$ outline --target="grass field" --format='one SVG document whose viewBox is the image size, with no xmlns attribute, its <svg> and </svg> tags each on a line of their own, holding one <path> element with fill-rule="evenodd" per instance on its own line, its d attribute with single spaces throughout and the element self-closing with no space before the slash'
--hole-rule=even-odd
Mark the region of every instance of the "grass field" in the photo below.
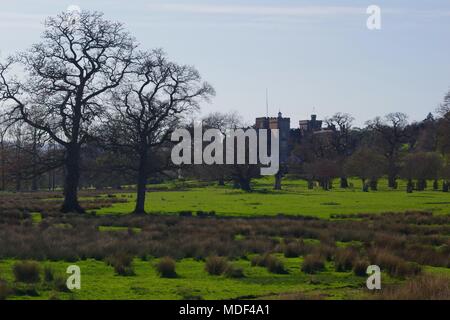
<svg viewBox="0 0 450 320">
<path fill-rule="evenodd" d="M 351 254 L 353 267 L 357 262 L 365 261 L 382 265 L 382 286 L 403 287 L 417 276 L 414 272 L 415 265 L 419 266 L 423 276 L 440 276 L 437 289 L 446 300 L 450 295 L 450 261 L 448 257 L 450 242 L 450 194 L 431 190 L 407 194 L 401 180 L 399 190 L 388 190 L 385 179 L 380 182 L 379 191 L 362 192 L 359 180 L 351 180 L 352 187 L 344 190 L 337 187 L 327 192 L 317 187 L 309 191 L 304 181 L 284 179 L 283 191 L 272 191 L 272 179 L 265 178 L 254 181 L 254 191 L 249 193 L 231 188 L 191 181 L 185 182 L 180 181 L 148 186 L 146 208 L 149 213 L 161 213 L 138 216 L 129 215 L 134 206 L 134 194 L 125 190 L 82 190 L 82 206 L 98 215 L 61 215 L 58 211 L 61 199 L 58 193 L 0 193 L 0 300 L 3 280 L 10 289 L 7 299 L 240 299 L 367 299 L 374 295 L 365 288 L 366 276 L 357 276 L 353 269 L 338 270 L 337 263 L 340 254 Z M 44 280 L 44 267 L 50 266 L 60 279 L 67 279 L 66 268 L 73 264 L 81 268 L 81 289 L 70 292 L 61 289 L 55 281 Z M 205 268 L 207 258 L 216 255 L 226 257 L 233 266 L 242 268 L 245 276 L 241 278 L 209 275 Z M 28 285 L 17 280 L 13 273 L 15 262 L 33 259 L 39 263 L 41 278 L 38 283 Z M 268 268 L 251 265 L 252 256 L 272 253 L 284 264 L 287 274 L 270 273 Z M 119 275 L 108 261 L 111 256 L 124 253 L 131 255 L 134 276 Z M 177 278 L 161 278 L 154 265 L 164 256 L 175 258 Z M 304 258 L 313 255 L 325 260 L 325 269 L 311 275 L 301 270 Z M 196 217 L 198 211 L 215 212 L 215 216 Z M 408 295 L 410 290 L 406 286 L 402 298 L 417 298 L 417 294 Z M 290 216 L 313 216 L 324 220 L 296 218 Z M 181 212 L 192 212 L 194 216 L 177 216 Z M 288 254 L 290 244 L 299 252 Z M 390 214 L 365 215 L 360 213 L 381 213 L 394 212 Z M 242 219 L 255 216 L 265 217 L 252 219 Z M 355 217 L 344 214 L 362 214 Z M 330 217 L 335 214 L 344 216 Z"/>
<path fill-rule="evenodd" d="M 249 261 L 245 260 L 233 261 L 234 265 L 244 268 L 246 277 L 242 279 L 230 279 L 223 276 L 211 276 L 204 269 L 204 262 L 191 259 L 183 259 L 177 263 L 177 278 L 171 279 L 160 278 L 153 266 L 157 260 L 143 261 L 136 258 L 133 263 L 136 275 L 128 277 L 120 276 L 115 274 L 113 268 L 100 261 L 92 260 L 79 261 L 75 263 L 82 271 L 81 290 L 75 290 L 71 292 L 58 292 L 45 282 L 35 286 L 38 295 L 21 295 L 11 296 L 10 299 L 42 299 L 121 300 L 167 300 L 185 299 L 190 300 L 207 299 L 268 299 L 286 296 L 339 300 L 344 299 L 365 299 L 370 298 L 371 293 L 365 289 L 365 277 L 359 277 L 350 272 L 335 272 L 332 263 L 327 263 L 326 271 L 311 275 L 301 272 L 299 266 L 303 258 L 283 258 L 279 254 L 290 274 L 280 275 L 269 273 L 264 267 L 251 267 Z M 65 279 L 67 267 L 73 263 L 60 261 L 56 262 L 42 261 L 41 266 L 49 266 Z M 15 260 L 2 260 L 0 264 L 0 273 L 5 280 L 13 282 L 13 275 L 11 270 Z M 426 274 L 443 275 L 450 278 L 450 268 L 426 267 Z M 383 285 L 394 285 L 403 282 L 384 273 L 382 277 Z"/>
<path fill-rule="evenodd" d="M 278 214 L 315 216 L 321 218 L 328 218 L 333 214 L 374 213 L 387 212 L 402 212 L 410 210 L 419 210 L 437 213 L 450 213 L 450 193 L 445 193 L 428 189 L 426 191 L 409 194 L 405 192 L 404 182 L 400 181 L 398 190 L 388 190 L 386 180 L 380 180 L 379 191 L 362 192 L 360 180 L 350 180 L 354 187 L 347 189 L 340 189 L 336 181 L 335 188 L 329 192 L 318 188 L 309 191 L 304 180 L 284 180 L 282 191 L 272 191 L 273 181 L 269 178 L 255 180 L 253 192 L 248 193 L 228 187 L 222 187 L 213 185 L 200 187 L 186 183 L 177 183 L 158 185 L 148 192 L 146 200 L 146 210 L 150 213 L 178 213 L 182 211 L 203 211 L 207 212 L 214 211 L 217 215 L 230 216 L 273 216 Z M 118 196 L 125 198 L 128 202 L 115 204 L 111 207 L 106 207 L 96 211 L 99 214 L 119 214 L 128 213 L 133 210 L 135 193 L 125 193 Z"/>
<path fill-rule="evenodd" d="M 82 269 L 82 279 L 81 290 L 74 290 L 74 293 L 55 293 L 52 288 L 45 285 L 37 286 L 39 297 L 25 296 L 17 296 L 11 298 L 20 299 L 47 299 L 55 295 L 62 299 L 157 299 L 214 299 L 265 298 L 276 295 L 302 292 L 304 294 L 318 295 L 326 299 L 335 299 L 356 298 L 366 293 L 364 289 L 365 278 L 354 276 L 352 272 L 342 273 L 334 272 L 330 263 L 326 271 L 313 275 L 308 275 L 300 271 L 300 265 L 302 258 L 284 258 L 284 262 L 290 274 L 282 275 L 272 274 L 262 267 L 251 267 L 249 261 L 241 260 L 232 263 L 245 269 L 246 278 L 240 279 L 230 279 L 223 276 L 211 276 L 204 269 L 204 262 L 191 259 L 184 259 L 177 263 L 177 272 L 179 276 L 174 279 L 167 279 L 159 277 L 153 266 L 157 259 L 146 261 L 135 259 L 134 263 L 135 276 L 126 277 L 116 275 L 112 267 L 107 265 L 103 262 L 92 260 L 75 262 Z M 14 260 L 0 261 L 0 272 L 6 280 L 12 281 L 13 277 L 11 270 Z M 67 262 L 42 262 L 42 265 L 50 266 L 61 275 L 65 274 L 65 270 L 71 264 Z M 383 275 L 384 283 L 396 283 L 389 276 Z"/>
</svg>

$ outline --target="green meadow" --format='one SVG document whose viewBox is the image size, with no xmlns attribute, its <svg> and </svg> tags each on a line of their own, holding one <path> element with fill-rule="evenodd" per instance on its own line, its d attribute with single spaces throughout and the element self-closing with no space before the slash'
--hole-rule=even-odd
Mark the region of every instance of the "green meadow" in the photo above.
<svg viewBox="0 0 450 320">
<path fill-rule="evenodd" d="M 328 261 L 325 271 L 312 275 L 303 273 L 299 267 L 303 258 L 285 258 L 279 255 L 289 273 L 287 274 L 276 274 L 270 273 L 263 267 L 251 267 L 250 261 L 242 259 L 231 263 L 244 269 L 245 278 L 239 279 L 231 279 L 224 276 L 211 276 L 204 269 L 204 262 L 191 259 L 184 259 L 176 263 L 176 269 L 178 276 L 172 279 L 159 277 L 154 267 L 157 259 L 146 261 L 135 259 L 133 263 L 135 276 L 120 276 L 115 273 L 112 267 L 101 261 L 91 260 L 78 261 L 75 263 L 82 271 L 81 290 L 74 290 L 70 292 L 55 291 L 50 285 L 44 282 L 33 286 L 37 295 L 12 295 L 9 299 L 50 299 L 113 300 L 122 299 L 139 300 L 172 300 L 185 299 L 189 300 L 206 299 L 278 299 L 282 297 L 292 298 L 307 297 L 336 300 L 347 299 L 365 299 L 370 298 L 370 293 L 365 288 L 366 277 L 357 277 L 351 272 L 335 272 L 333 263 Z M 65 279 L 69 276 L 65 273 L 68 266 L 74 263 L 42 261 L 40 266 L 48 266 Z M 12 267 L 15 260 L 2 260 L 0 264 L 0 273 L 3 279 L 13 283 Z M 443 275 L 450 278 L 450 268 L 426 267 L 425 272 L 429 274 Z M 402 282 L 383 273 L 382 277 L 384 285 L 398 284 Z"/>
<path fill-rule="evenodd" d="M 265 267 L 252 266 L 250 260 L 256 251 L 248 251 L 231 259 L 229 263 L 243 270 L 244 278 L 231 278 L 224 275 L 212 276 L 205 269 L 205 260 L 192 255 L 176 260 L 176 278 L 161 278 L 154 265 L 160 260 L 151 256 L 134 255 L 132 266 L 135 275 L 119 275 L 103 256 L 94 260 L 93 256 L 64 261 L 58 258 L 53 261 L 39 260 L 41 278 L 38 283 L 31 285 L 18 282 L 13 273 L 13 266 L 19 259 L 0 260 L 0 279 L 5 281 L 14 289 L 7 299 L 95 299 L 99 300 L 120 299 L 283 299 L 369 299 L 372 293 L 365 288 L 366 276 L 358 276 L 350 270 L 337 272 L 335 260 L 326 260 L 325 270 L 312 274 L 304 273 L 301 268 L 305 255 L 293 257 L 282 254 L 286 242 L 294 239 L 273 237 L 266 234 L 273 224 L 266 221 L 267 225 L 258 224 L 253 240 L 264 244 L 267 237 L 275 243 L 272 252 L 285 266 L 287 274 L 270 273 Z M 299 215 L 330 219 L 335 214 L 380 213 L 384 212 L 427 211 L 439 216 L 450 214 L 450 194 L 429 188 L 422 192 L 406 193 L 404 181 L 399 181 L 399 190 L 389 190 L 386 180 L 381 180 L 378 191 L 362 192 L 361 181 L 350 179 L 351 188 L 341 189 L 335 180 L 333 190 L 325 191 L 318 187 L 309 190 L 305 181 L 285 178 L 282 191 L 273 191 L 273 178 L 254 179 L 252 192 L 244 192 L 231 187 L 196 181 L 178 181 L 148 186 L 146 209 L 150 216 L 136 219 L 173 219 L 165 215 L 177 215 L 183 212 L 214 212 L 216 216 L 244 217 L 285 215 L 290 216 Z M 177 233 L 165 238 L 164 230 L 153 230 L 153 223 L 149 221 L 142 225 L 122 225 L 114 220 L 127 219 L 132 223 L 134 217 L 126 215 L 133 211 L 135 193 L 126 190 L 84 191 L 82 201 L 98 203 L 100 208 L 89 210 L 96 213 L 98 217 L 84 217 L 95 223 L 96 219 L 109 223 L 96 225 L 89 233 L 99 250 L 114 240 L 121 239 L 126 243 L 142 234 L 147 242 L 160 241 L 161 245 L 178 245 L 172 240 L 178 237 Z M 425 215 L 416 221 L 402 220 L 403 225 L 418 233 L 405 235 L 409 237 L 404 239 L 398 228 L 386 231 L 396 241 L 413 239 L 417 246 L 413 250 L 427 252 L 431 259 L 442 256 L 448 245 L 447 225 L 422 224 L 425 218 L 434 221 L 432 216 Z M 83 219 L 75 216 L 62 217 L 30 212 L 30 222 L 23 226 L 33 232 L 58 234 L 66 228 L 78 228 Z M 62 290 L 53 282 L 44 280 L 44 268 L 49 266 L 60 279 L 67 279 L 66 268 L 74 263 L 81 268 L 81 290 Z M 194 240 L 197 231 L 205 233 L 205 227 L 214 227 L 220 230 L 221 221 L 229 220 L 220 218 L 202 219 L 194 218 L 179 218 L 186 224 L 182 232 L 191 232 Z M 442 260 L 421 263 L 423 275 L 443 275 L 446 282 L 450 275 L 450 270 Z M 360 233 L 349 234 L 349 239 L 335 242 L 334 251 L 347 248 L 362 253 L 360 249 L 371 243 L 351 240 Z M 403 285 L 408 278 L 399 277 L 383 270 L 382 285 Z M 303 237 L 303 243 L 315 246 L 315 252 L 328 249 L 327 238 L 315 238 Z M 224 235 L 227 245 L 235 241 L 245 241 L 247 236 L 237 233 Z M 435 248 L 427 242 L 422 245 L 418 240 L 422 229 L 425 238 L 440 243 Z M 61 201 L 58 197 L 49 198 L 45 196 L 40 200 L 36 200 L 34 207 L 54 201 Z M 330 223 L 360 222 L 350 217 L 341 217 L 340 221 L 326 221 Z M 196 245 L 208 246 L 208 240 L 202 244 L 196 238 Z M 274 229 L 270 232 L 286 231 L 288 226 L 283 226 L 283 230 Z M 226 232 L 233 225 L 229 225 L 220 232 Z M 385 218 L 386 227 L 390 226 L 390 220 Z M 108 237 L 100 241 L 100 234 Z M 15 234 L 21 240 L 21 234 Z"/>
<path fill-rule="evenodd" d="M 305 294 L 318 295 L 326 299 L 342 299 L 361 296 L 368 293 L 364 291 L 365 278 L 356 276 L 351 272 L 339 273 L 334 271 L 332 263 L 328 263 L 326 271 L 313 275 L 309 275 L 300 271 L 301 258 L 284 258 L 280 255 L 290 273 L 283 275 L 270 273 L 263 267 L 251 267 L 248 260 L 233 261 L 234 265 L 244 268 L 246 278 L 238 279 L 231 279 L 224 276 L 211 276 L 204 269 L 205 262 L 191 259 L 184 259 L 176 263 L 176 270 L 179 277 L 172 279 L 160 278 L 154 267 L 157 258 L 146 262 L 136 258 L 133 264 L 136 275 L 127 277 L 116 275 L 112 267 L 100 261 L 90 260 L 76 262 L 82 271 L 81 290 L 75 290 L 71 292 L 56 292 L 44 283 L 35 286 L 38 296 L 14 296 L 10 299 L 47 299 L 51 298 L 88 300 L 93 299 L 109 300 L 114 299 L 131 299 L 135 300 L 144 299 L 158 300 L 173 299 L 238 299 L 249 298 L 253 299 L 266 298 L 280 294 L 291 294 L 301 292 Z M 13 275 L 11 271 L 14 260 L 0 261 L 0 272 L 5 280 L 13 281 Z M 41 262 L 42 266 L 51 266 L 57 274 L 67 277 L 65 273 L 66 269 L 72 263 L 66 262 Z M 394 283 L 397 281 L 384 274 L 385 283 Z"/>
<path fill-rule="evenodd" d="M 380 180 L 378 191 L 362 192 L 361 181 L 354 179 L 350 180 L 352 187 L 345 189 L 340 188 L 337 180 L 334 184 L 335 188 L 329 191 L 325 191 L 318 187 L 311 190 L 308 189 L 305 181 L 299 180 L 283 179 L 283 191 L 273 191 L 273 178 L 264 178 L 253 181 L 253 191 L 249 193 L 234 189 L 229 186 L 203 185 L 192 182 L 179 182 L 150 186 L 146 201 L 146 211 L 150 213 L 162 213 L 175 214 L 185 211 L 203 211 L 207 212 L 214 211 L 217 215 L 228 216 L 274 216 L 280 214 L 313 216 L 321 218 L 328 218 L 334 214 L 377 213 L 386 212 L 402 212 L 411 210 L 428 211 L 439 214 L 440 213 L 450 213 L 450 194 L 439 191 L 433 191 L 430 187 L 425 191 L 409 194 L 405 192 L 405 182 L 399 180 L 399 188 L 395 190 L 388 189 L 386 180 Z M 125 198 L 127 202 L 114 204 L 96 211 L 97 214 L 124 214 L 133 211 L 135 197 L 134 193 L 123 193 L 116 196 Z"/>
</svg>

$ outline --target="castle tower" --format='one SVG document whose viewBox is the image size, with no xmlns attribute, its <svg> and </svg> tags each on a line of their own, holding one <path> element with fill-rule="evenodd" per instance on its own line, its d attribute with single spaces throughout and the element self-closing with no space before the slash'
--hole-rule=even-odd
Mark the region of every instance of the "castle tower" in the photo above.
<svg viewBox="0 0 450 320">
<path fill-rule="evenodd" d="M 299 123 L 299 127 L 303 134 L 304 133 L 310 133 L 314 132 L 319 131 L 322 129 L 323 121 L 317 119 L 317 115 L 313 114 L 312 114 L 310 120 L 300 120 Z"/>
<path fill-rule="evenodd" d="M 277 117 L 264 117 L 256 118 L 256 122 L 255 125 L 256 129 L 265 129 L 269 130 L 274 129 L 279 129 L 279 136 L 280 140 L 279 142 L 280 150 L 280 154 L 279 156 L 280 160 L 280 164 L 284 164 L 287 162 L 289 154 L 289 149 L 290 127 L 290 118 L 283 118 L 282 114 L 283 113 L 279 112 Z"/>
</svg>

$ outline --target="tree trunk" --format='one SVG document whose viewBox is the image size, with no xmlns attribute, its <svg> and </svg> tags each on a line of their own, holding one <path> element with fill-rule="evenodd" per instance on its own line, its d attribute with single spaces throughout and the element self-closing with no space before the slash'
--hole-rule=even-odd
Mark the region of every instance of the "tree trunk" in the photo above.
<svg viewBox="0 0 450 320">
<path fill-rule="evenodd" d="M 32 183 L 31 187 L 32 191 L 36 191 L 38 190 L 38 186 L 37 167 L 37 133 L 35 129 L 33 132 L 32 155 Z"/>
<path fill-rule="evenodd" d="M 366 179 L 362 179 L 362 191 L 365 192 L 369 192 L 369 187 L 367 183 L 366 184 Z"/>
<path fill-rule="evenodd" d="M 433 183 L 433 190 L 436 191 L 439 189 L 439 183 L 437 179 L 435 179 Z"/>
<path fill-rule="evenodd" d="M 282 184 L 281 186 L 282 180 L 282 173 L 280 172 L 281 170 L 275 175 L 275 179 L 274 190 L 281 190 L 282 188 Z"/>
<path fill-rule="evenodd" d="M 418 191 L 424 191 L 427 187 L 427 183 L 425 179 L 419 179 L 417 182 L 417 187 Z"/>
<path fill-rule="evenodd" d="M 51 191 L 51 172 L 52 174 L 51 170 L 49 173 L 48 171 L 48 190 Z"/>
<path fill-rule="evenodd" d="M 389 174 L 388 179 L 388 187 L 393 189 L 397 189 L 396 176 L 395 174 Z"/>
<path fill-rule="evenodd" d="M 240 183 L 240 187 L 243 191 L 247 191 L 247 192 L 251 191 L 250 180 L 245 178 L 240 178 L 239 185 Z"/>
<path fill-rule="evenodd" d="M 378 189 L 378 180 L 374 178 L 370 180 L 370 189 L 373 191 L 377 191 Z"/>
<path fill-rule="evenodd" d="M 65 213 L 84 213 L 85 211 L 80 205 L 78 201 L 78 188 L 80 177 L 80 146 L 77 144 L 73 144 L 68 147 L 66 151 L 65 166 L 64 198 L 64 202 L 61 211 Z"/>
<path fill-rule="evenodd" d="M 147 176 L 148 172 L 147 171 L 147 149 L 144 147 L 141 151 L 140 158 L 137 183 L 137 195 L 136 204 L 135 208 L 133 212 L 135 214 L 145 214 L 145 202 L 146 194 Z"/>
<path fill-rule="evenodd" d="M 344 188 L 348 188 L 349 184 L 348 186 L 348 181 L 347 177 L 341 177 L 340 180 L 340 187 L 346 189 Z"/>
<path fill-rule="evenodd" d="M 1 166 L 1 190 L 4 191 L 5 191 L 6 187 L 5 170 L 6 172 L 5 165 L 6 167 L 5 153 L 4 142 L 2 137 L 1 144 Z"/>
<path fill-rule="evenodd" d="M 408 179 L 407 186 L 407 193 L 412 193 L 414 188 L 414 185 L 412 179 Z"/>
<path fill-rule="evenodd" d="M 32 183 L 31 187 L 32 191 L 37 191 L 38 189 L 38 183 L 37 178 L 35 175 L 32 179 Z"/>
<path fill-rule="evenodd" d="M 54 169 L 51 171 L 52 179 L 52 191 L 55 191 L 56 187 L 56 169 Z M 56 146 L 53 142 L 53 152 L 56 153 Z"/>
<path fill-rule="evenodd" d="M 20 192 L 22 188 L 22 178 L 20 173 L 18 173 L 16 177 L 16 186 L 15 188 L 16 192 Z"/>
</svg>

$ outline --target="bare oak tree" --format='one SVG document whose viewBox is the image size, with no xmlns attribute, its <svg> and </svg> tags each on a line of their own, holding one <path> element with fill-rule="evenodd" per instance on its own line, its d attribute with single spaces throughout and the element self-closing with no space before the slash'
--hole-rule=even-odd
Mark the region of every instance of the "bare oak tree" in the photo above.
<svg viewBox="0 0 450 320">
<path fill-rule="evenodd" d="M 140 214 L 145 213 L 146 184 L 152 167 L 151 159 L 155 157 L 154 150 L 163 145 L 172 131 L 179 122 L 180 118 L 198 109 L 200 100 L 207 100 L 215 93 L 213 88 L 207 83 L 202 81 L 199 72 L 191 66 L 181 65 L 168 61 L 164 53 L 160 50 L 140 53 L 131 67 L 132 72 L 127 78 L 126 83 L 114 90 L 112 102 L 114 110 L 113 115 L 109 122 L 110 128 L 115 131 L 110 135 L 110 143 L 117 146 L 131 157 L 136 157 L 137 185 L 137 198 L 134 213 Z"/>
<path fill-rule="evenodd" d="M 387 160 L 388 182 L 390 188 L 396 188 L 396 182 L 400 169 L 400 153 L 403 142 L 404 143 L 407 136 L 407 132 L 405 129 L 408 123 L 406 114 L 398 112 L 388 114 L 382 119 L 378 117 L 371 121 L 367 121 L 368 128 L 376 134 L 376 139 L 380 148 L 382 149 L 383 155 Z"/>
<path fill-rule="evenodd" d="M 219 129 L 225 140 L 229 129 L 236 129 L 243 128 L 247 125 L 245 125 L 241 115 L 235 111 L 226 113 L 218 112 L 210 113 L 202 119 L 204 129 Z M 225 181 L 230 179 L 235 176 L 233 172 L 235 168 L 232 166 L 224 164 L 215 164 L 211 165 L 195 166 L 198 168 L 197 175 L 203 178 L 217 180 L 219 185 L 221 186 L 225 185 Z M 222 150 L 226 155 L 226 147 Z"/>
<path fill-rule="evenodd" d="M 105 20 L 100 13 L 83 11 L 77 18 L 70 13 L 62 13 L 46 20 L 42 40 L 27 51 L 13 56 L 0 66 L 0 100 L 11 120 L 22 121 L 31 126 L 48 134 L 53 141 L 62 146 L 65 151 L 65 175 L 63 212 L 84 212 L 79 203 L 77 194 L 80 176 L 80 149 L 92 135 L 92 130 L 98 120 L 106 112 L 103 100 L 106 93 L 121 83 L 132 61 L 133 52 L 135 48 L 134 40 L 123 28 L 122 24 Z M 17 76 L 10 75 L 15 72 Z"/>
<path fill-rule="evenodd" d="M 355 146 L 355 141 L 352 140 L 351 134 L 352 124 L 355 118 L 349 114 L 345 113 L 338 112 L 331 117 L 326 119 L 327 126 L 333 130 L 332 138 L 331 143 L 336 153 L 338 160 L 341 164 L 341 168 L 346 159 L 351 153 Z M 348 188 L 348 182 L 347 178 L 344 174 L 344 171 L 342 171 L 340 181 L 341 188 Z"/>
<path fill-rule="evenodd" d="M 445 94 L 444 101 L 440 106 L 438 109 L 438 113 L 447 121 L 450 122 L 450 89 L 449 91 L 446 95 Z"/>
</svg>

